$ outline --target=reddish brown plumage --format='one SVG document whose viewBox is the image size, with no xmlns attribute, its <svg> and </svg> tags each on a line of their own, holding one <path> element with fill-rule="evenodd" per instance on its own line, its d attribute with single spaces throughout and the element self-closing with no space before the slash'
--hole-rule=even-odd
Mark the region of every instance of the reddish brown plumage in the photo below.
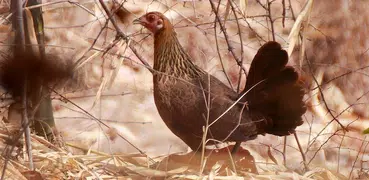
<svg viewBox="0 0 369 180">
<path fill-rule="evenodd" d="M 15 98 L 20 96 L 23 90 L 24 82 L 24 78 L 27 77 L 27 94 L 32 97 L 32 95 L 39 93 L 40 86 L 46 86 L 50 85 L 52 86 L 64 79 L 72 77 L 73 73 L 73 67 L 71 63 L 68 64 L 55 56 L 51 55 L 47 55 L 46 59 L 43 59 L 30 53 L 25 53 L 15 55 L 17 56 L 5 58 L 0 61 L 0 85 L 6 89 L 8 93 L 12 94 Z"/>
<path fill-rule="evenodd" d="M 210 125 L 207 137 L 213 143 L 228 141 L 242 142 L 253 139 L 259 134 L 269 133 L 277 135 L 287 135 L 293 132 L 295 128 L 303 123 L 301 117 L 305 113 L 306 109 L 302 100 L 304 93 L 301 86 L 298 82 L 298 75 L 292 67 L 285 66 L 288 60 L 287 54 L 277 42 L 268 42 L 259 50 L 252 63 L 244 92 L 250 90 L 237 104 L 236 100 L 244 93 L 239 95 L 227 86 L 192 63 L 190 58 L 179 43 L 172 25 L 165 16 L 157 12 L 151 12 L 134 21 L 144 26 L 154 34 L 154 67 L 156 71 L 153 78 L 154 84 L 154 97 L 158 112 L 170 130 L 194 150 L 198 149 L 202 143 L 203 127 Z M 241 102 L 247 102 L 247 107 Z"/>
</svg>

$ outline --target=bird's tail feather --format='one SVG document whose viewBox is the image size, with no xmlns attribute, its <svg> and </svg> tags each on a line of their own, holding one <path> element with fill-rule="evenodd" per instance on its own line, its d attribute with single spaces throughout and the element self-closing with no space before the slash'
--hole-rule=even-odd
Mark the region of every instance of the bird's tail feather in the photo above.
<svg viewBox="0 0 369 180">
<path fill-rule="evenodd" d="M 283 50 L 277 42 L 268 42 L 260 48 L 253 61 L 250 68 L 244 92 L 249 91 L 245 97 L 245 101 L 247 101 L 251 115 L 253 112 L 257 113 L 256 117 L 262 115 L 265 120 L 257 123 L 260 130 L 259 133 L 267 133 L 281 136 L 288 135 L 294 132 L 295 128 L 303 123 L 301 116 L 305 113 L 306 107 L 303 101 L 303 97 L 304 93 L 301 82 L 298 79 L 298 74 L 293 67 L 287 66 L 288 58 L 287 52 Z M 259 120 L 255 117 L 254 122 Z"/>
</svg>

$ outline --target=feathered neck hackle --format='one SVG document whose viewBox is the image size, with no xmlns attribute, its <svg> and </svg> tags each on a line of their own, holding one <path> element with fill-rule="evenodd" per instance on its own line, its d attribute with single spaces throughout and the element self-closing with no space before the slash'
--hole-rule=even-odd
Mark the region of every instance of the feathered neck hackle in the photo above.
<svg viewBox="0 0 369 180">
<path fill-rule="evenodd" d="M 161 72 L 168 74 L 172 76 L 183 78 L 192 78 L 197 77 L 205 72 L 198 67 L 192 62 L 190 57 L 185 51 L 177 38 L 177 35 L 172 25 L 166 17 L 163 17 L 163 28 L 159 31 L 154 34 L 154 69 Z"/>
</svg>

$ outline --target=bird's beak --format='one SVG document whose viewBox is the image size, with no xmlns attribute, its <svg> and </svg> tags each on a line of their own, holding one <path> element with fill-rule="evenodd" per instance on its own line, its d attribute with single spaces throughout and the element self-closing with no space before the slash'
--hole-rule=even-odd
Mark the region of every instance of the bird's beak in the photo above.
<svg viewBox="0 0 369 180">
<path fill-rule="evenodd" d="M 134 20 L 133 23 L 134 24 L 142 24 L 142 20 L 141 22 L 140 18 L 138 18 Z"/>
</svg>

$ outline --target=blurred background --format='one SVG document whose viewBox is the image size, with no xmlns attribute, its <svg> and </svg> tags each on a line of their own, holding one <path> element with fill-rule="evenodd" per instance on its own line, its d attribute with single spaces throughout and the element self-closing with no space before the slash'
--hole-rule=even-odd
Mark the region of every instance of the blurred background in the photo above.
<svg viewBox="0 0 369 180">
<path fill-rule="evenodd" d="M 108 0 L 103 1 L 111 12 L 121 31 L 126 35 L 127 39 L 116 39 L 117 31 L 106 14 L 99 1 L 84 0 L 70 1 L 53 1 L 45 0 L 41 3 L 43 14 L 46 53 L 55 55 L 62 64 L 72 63 L 76 65 L 74 76 L 60 87 L 55 87 L 56 93 L 51 94 L 52 109 L 55 122 L 54 134 L 63 147 L 73 154 L 84 154 L 90 150 L 111 154 L 144 154 L 152 158 L 167 156 L 170 154 L 188 152 L 188 147 L 168 129 L 159 116 L 154 103 L 152 85 L 152 75 L 148 69 L 153 65 L 153 38 L 147 30 L 138 25 L 131 24 L 133 20 L 150 11 L 160 11 L 171 20 L 182 45 L 192 58 L 196 64 L 225 83 L 234 87 L 244 87 L 246 74 L 241 73 L 235 59 L 242 60 L 243 67 L 248 69 L 252 59 L 261 45 L 268 41 L 274 40 L 280 43 L 290 56 L 289 64 L 299 70 L 306 89 L 305 100 L 309 110 L 304 116 L 305 123 L 297 129 L 296 136 L 278 137 L 270 135 L 260 136 L 255 140 L 243 143 L 243 147 L 248 150 L 254 158 L 259 171 L 270 171 L 268 164 L 280 164 L 278 171 L 293 171 L 301 173 L 308 169 L 322 168 L 346 178 L 366 178 L 369 171 L 369 136 L 363 134 L 363 130 L 369 127 L 369 79 L 368 75 L 369 57 L 369 18 L 369 1 L 327 0 L 323 1 L 303 0 L 228 0 L 213 1 L 159 0 L 155 1 L 143 0 L 128 0 L 124 1 Z M 15 35 L 11 32 L 10 1 L 1 1 L 0 49 L 2 55 L 9 54 L 10 38 Z M 1 114 L 6 121 L 11 123 L 9 107 L 13 102 L 4 88 Z M 221 29 L 215 15 L 220 17 L 225 33 Z M 230 48 L 235 53 L 236 58 L 229 52 Z M 212 9 L 211 3 L 215 4 L 217 10 Z M 89 116 L 86 112 L 96 117 L 99 121 Z M 100 123 L 105 123 L 110 129 Z M 344 131 L 342 125 L 349 131 Z M 149 66 L 142 64 L 146 61 Z"/>
</svg>

